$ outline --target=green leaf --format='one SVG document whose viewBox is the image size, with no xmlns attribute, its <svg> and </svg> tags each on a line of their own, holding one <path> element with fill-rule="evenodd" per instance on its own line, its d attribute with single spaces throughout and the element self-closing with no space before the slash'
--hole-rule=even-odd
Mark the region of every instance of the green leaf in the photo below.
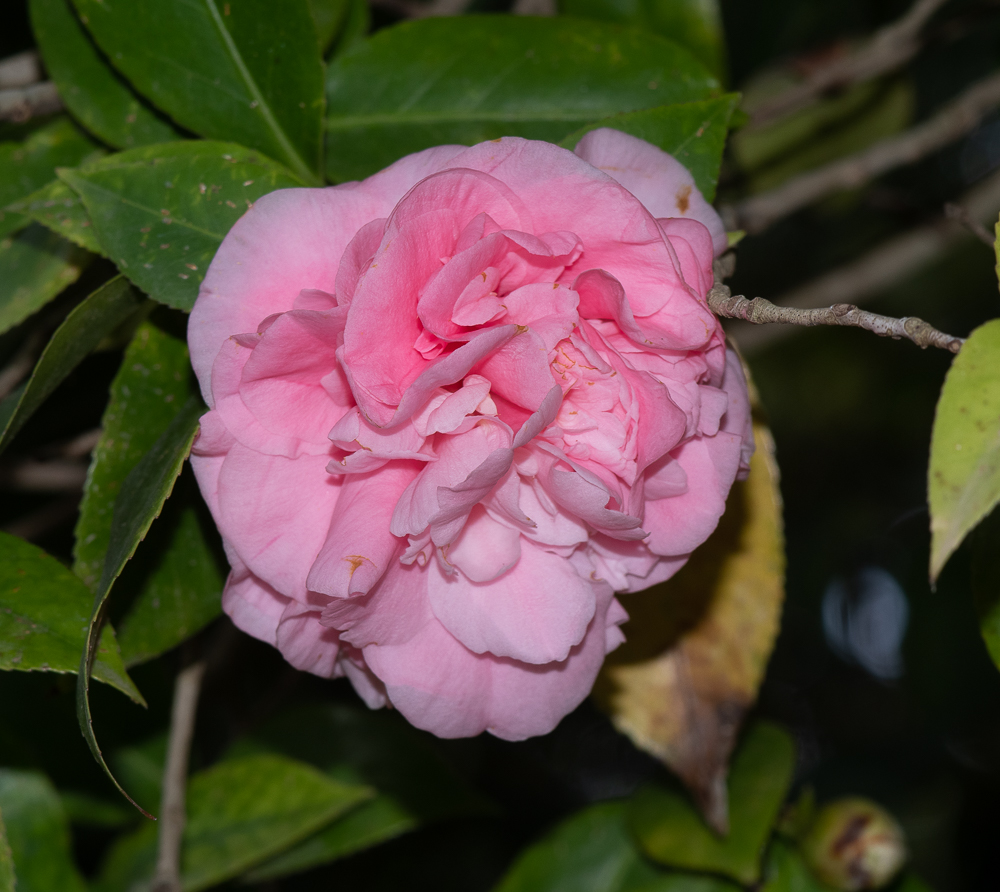
<svg viewBox="0 0 1000 892">
<path fill-rule="evenodd" d="M 102 56 L 73 11 L 69 0 L 30 0 L 30 11 L 33 30 L 47 70 L 68 110 L 90 131 L 107 144 L 121 149 L 177 139 L 180 135 L 169 123 L 149 108 Z M 66 161 L 63 166 L 74 166 L 80 162 Z"/>
<path fill-rule="evenodd" d="M 284 163 L 304 181 L 318 186 L 322 157 L 323 72 L 316 27 L 306 0 L 241 0 L 231 3 L 203 0 L 74 0 L 77 11 L 101 48 L 136 89 L 183 126 L 208 139 L 225 139 L 255 148 Z"/>
<path fill-rule="evenodd" d="M 309 9 L 315 24 L 320 48 L 323 53 L 331 46 L 343 27 L 347 19 L 350 6 L 350 0 L 308 0 Z"/>
<path fill-rule="evenodd" d="M 645 140 L 671 154 L 691 172 L 698 188 L 710 203 L 714 198 L 730 119 L 740 100 L 739 94 L 727 94 L 718 98 L 700 102 L 684 103 L 617 115 L 601 120 L 580 129 L 561 141 L 560 145 L 572 150 L 587 132 L 604 127 L 613 128 Z"/>
<path fill-rule="evenodd" d="M 578 813 L 562 823 L 544 839 L 527 850 L 520 856 L 494 892 L 622 892 L 656 880 L 658 872 L 642 859 L 627 829 L 624 818 L 624 802 L 609 802 L 593 806 Z"/>
<path fill-rule="evenodd" d="M 718 92 L 718 84 L 692 56 L 668 40 L 611 25 L 564 18 L 534 18 L 511 16 L 474 16 L 414 20 L 381 30 L 331 62 L 327 75 L 327 171 L 334 180 L 358 179 L 370 175 L 406 154 L 444 143 L 472 144 L 506 135 L 557 141 L 588 123 L 619 113 L 710 98 Z"/>
<path fill-rule="evenodd" d="M 0 806 L 6 826 L 9 845 L 17 875 L 16 892 L 84 892 L 86 885 L 73 863 L 68 826 L 58 795 L 46 776 L 38 772 L 0 768 Z"/>
<path fill-rule="evenodd" d="M 630 802 L 629 822 L 644 852 L 656 861 L 672 867 L 720 873 L 747 884 L 755 883 L 760 875 L 760 860 L 790 783 L 794 766 L 794 746 L 788 734 L 776 726 L 761 722 L 753 726 L 745 736 L 731 763 L 729 779 L 730 833 L 722 839 L 708 829 L 689 800 L 678 792 L 666 788 L 646 787 L 639 791 Z"/>
<path fill-rule="evenodd" d="M 135 817 L 135 813 L 118 804 L 80 791 L 60 791 L 59 796 L 64 811 L 70 823 L 81 826 L 113 829 L 122 827 L 132 823 Z"/>
<path fill-rule="evenodd" d="M 301 872 L 338 859 L 394 838 L 419 826 L 419 822 L 390 796 L 380 795 L 359 806 L 324 829 L 312 835 L 304 841 L 247 873 L 243 879 L 248 883 L 258 883 Z"/>
<path fill-rule="evenodd" d="M 94 655 L 107 597 L 114 582 L 148 531 L 171 492 L 197 432 L 198 419 L 204 410 L 199 397 L 191 397 L 152 447 L 135 466 L 125 479 L 115 504 L 107 554 L 96 590 L 80 664 L 77 687 L 77 715 L 81 730 L 96 760 L 123 795 L 129 798 L 110 772 L 94 735 L 89 699 L 90 668 Z"/>
<path fill-rule="evenodd" d="M 85 586 L 60 562 L 32 544 L 5 533 L 0 533 L 0 669 L 28 671 L 36 670 L 69 673 L 76 673 L 84 643 L 91 595 Z M 94 677 L 117 688 L 137 702 L 143 703 L 142 697 L 126 673 L 112 627 L 106 626 L 102 634 L 93 669 Z"/>
<path fill-rule="evenodd" d="M 766 881 L 761 892 L 830 892 L 829 888 L 817 880 L 810 871 L 802 857 L 796 849 L 781 839 L 774 839 L 768 855 L 766 871 Z"/>
<path fill-rule="evenodd" d="M 61 118 L 35 132 L 22 143 L 14 142 L 0 142 L 0 237 L 24 227 L 29 222 L 21 214 L 8 210 L 7 205 L 30 194 L 52 179 L 58 166 L 78 166 L 91 156 L 102 153 L 100 149 L 66 118 Z"/>
<path fill-rule="evenodd" d="M 125 351 L 121 365 L 110 387 L 109 401 L 101 422 L 101 436 L 91 455 L 91 461 L 75 532 L 74 571 L 91 589 L 98 583 L 110 539 L 113 508 L 125 479 L 138 462 L 154 445 L 192 393 L 187 345 L 150 322 L 143 322 Z"/>
<path fill-rule="evenodd" d="M 931 520 L 930 579 L 934 583 L 950 556 L 969 532 L 1000 500 L 1000 333 L 1000 319 L 995 319 L 974 330 L 954 360 L 945 380 L 937 407 L 932 435 L 928 479 L 928 492 Z"/>
<path fill-rule="evenodd" d="M 978 526 L 973 538 L 972 571 L 972 587 L 982 635 L 988 652 L 995 665 L 1000 669 L 1000 510 L 995 510 Z"/>
<path fill-rule="evenodd" d="M 344 21 L 340 32 L 335 41 L 328 51 L 329 55 L 338 55 L 346 52 L 365 39 L 371 29 L 371 11 L 366 0 L 347 0 L 347 6 Z"/>
<path fill-rule="evenodd" d="M 0 239 L 0 334 L 21 323 L 76 280 L 91 258 L 89 254 L 40 225 L 32 224 L 15 236 Z"/>
<path fill-rule="evenodd" d="M 12 855 L 3 818 L 2 808 L 0 808 L 0 892 L 16 892 L 16 880 Z"/>
<path fill-rule="evenodd" d="M 671 39 L 688 50 L 721 80 L 726 75 L 726 48 L 718 0 L 559 0 L 559 10 L 563 14 L 627 25 Z"/>
<path fill-rule="evenodd" d="M 184 892 L 196 892 L 244 873 L 248 868 L 279 853 L 372 796 L 372 791 L 364 786 L 339 783 L 307 765 L 280 756 L 263 754 L 225 760 L 190 778 L 187 794 L 187 821 L 185 826 L 181 869 Z M 156 826 L 147 823 L 139 831 L 114 845 L 97 882 L 99 889 L 124 889 L 151 876 L 156 860 Z"/>
<path fill-rule="evenodd" d="M 192 308 L 206 270 L 224 236 L 240 216 L 261 196 L 279 188 L 301 186 L 301 182 L 279 165 L 253 151 L 228 143 L 184 141 L 126 151 L 80 169 L 60 171 L 60 175 L 81 197 L 105 252 L 135 284 L 159 302 L 187 311 Z"/>
<path fill-rule="evenodd" d="M 4 449 L 34 412 L 55 389 L 100 342 L 105 336 L 142 307 L 145 301 L 122 276 L 117 276 L 91 294 L 69 314 L 54 334 L 42 354 L 29 380 L 17 398 L 6 405 L 10 414 L 6 416 L 0 408 L 0 431 L 0 452 Z"/>
<path fill-rule="evenodd" d="M 166 731 L 135 745 L 118 749 L 112 754 L 111 762 L 117 775 L 128 788 L 141 807 L 155 814 L 160 808 L 161 790 L 168 745 L 168 735 Z"/>
<path fill-rule="evenodd" d="M 145 581 L 141 591 L 119 624 L 119 642 L 125 664 L 130 667 L 149 660 L 173 648 L 201 629 L 221 613 L 221 597 L 224 579 L 204 535 L 198 514 L 193 507 L 185 507 L 171 533 L 170 542 L 160 561 Z"/>
<path fill-rule="evenodd" d="M 94 254 L 105 254 L 94 233 L 90 219 L 78 195 L 61 180 L 55 179 L 28 196 L 11 204 L 8 208 L 38 223 L 60 236 Z"/>
</svg>

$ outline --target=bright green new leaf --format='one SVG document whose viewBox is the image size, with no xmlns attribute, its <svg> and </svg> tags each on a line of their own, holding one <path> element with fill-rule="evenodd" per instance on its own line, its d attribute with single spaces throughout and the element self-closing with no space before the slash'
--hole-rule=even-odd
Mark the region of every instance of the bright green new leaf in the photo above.
<svg viewBox="0 0 1000 892">
<path fill-rule="evenodd" d="M 108 548 L 100 580 L 97 585 L 80 664 L 77 688 L 77 714 L 80 727 L 94 757 L 122 793 L 128 796 L 110 772 L 94 735 L 89 698 L 90 665 L 93 660 L 106 599 L 114 582 L 148 531 L 171 492 L 197 432 L 198 419 L 204 409 L 199 398 L 191 397 L 152 447 L 135 466 L 125 479 L 115 505 Z"/>
<path fill-rule="evenodd" d="M 173 648 L 201 629 L 221 613 L 221 600 L 224 578 L 206 539 L 198 513 L 192 506 L 183 508 L 169 532 L 170 540 L 158 563 L 145 580 L 139 594 L 119 624 L 119 642 L 125 664 L 130 667 L 151 659 Z"/>
<path fill-rule="evenodd" d="M 625 824 L 623 802 L 609 802 L 593 806 L 578 813 L 562 823 L 544 839 L 527 850 L 520 856 L 494 892 L 624 892 L 657 880 L 659 872 L 642 858 Z"/>
<path fill-rule="evenodd" d="M 224 139 L 254 148 L 286 164 L 302 180 L 318 186 L 322 154 L 323 76 L 318 34 L 306 0 L 241 0 L 227 4 L 218 0 L 74 0 L 77 11 L 102 50 L 138 91 L 179 124 L 208 139 Z"/>
<path fill-rule="evenodd" d="M 276 189 L 302 185 L 290 172 L 257 152 L 224 142 L 184 141 L 137 149 L 117 154 L 83 168 L 60 171 L 60 177 L 80 195 L 105 252 L 131 280 L 154 299 L 185 312 L 192 308 L 207 267 L 226 233 L 259 197 Z"/>
<path fill-rule="evenodd" d="M 3 819 L 2 808 L 0 808 L 0 892 L 16 892 L 16 880 L 12 854 L 7 836 L 5 825 Z"/>
<path fill-rule="evenodd" d="M 720 79 L 724 79 L 726 72 L 726 48 L 718 0 L 559 0 L 560 13 L 627 25 L 671 39 L 688 50 Z"/>
<path fill-rule="evenodd" d="M 17 877 L 16 892 L 85 892 L 86 884 L 73 863 L 68 825 L 58 795 L 46 776 L 38 772 L 12 769 L 0 769 L 0 808 L 6 828 L 9 847 Z M 0 866 L 0 890 L 4 890 L 3 870 Z M 0 853 L 0 865 L 4 859 Z"/>
<path fill-rule="evenodd" d="M 89 590 L 61 563 L 35 546 L 11 535 L 0 533 L 0 670 L 35 670 L 71 673 L 77 672 L 84 643 L 91 598 Z M 126 673 L 112 628 L 107 625 L 102 633 L 93 670 L 94 677 L 117 688 L 137 702 L 142 702 L 142 697 Z"/>
<path fill-rule="evenodd" d="M 932 435 L 928 479 L 928 495 L 931 518 L 931 540 L 930 578 L 934 583 L 950 556 L 968 534 L 1000 500 L 1000 318 L 986 323 L 973 331 L 955 359 L 946 377 L 937 407 Z"/>
<path fill-rule="evenodd" d="M 308 5 L 315 24 L 321 52 L 325 52 L 332 44 L 343 28 L 349 14 L 350 0 L 309 0 Z"/>
<path fill-rule="evenodd" d="M 630 804 L 629 823 L 647 856 L 667 866 L 720 873 L 747 884 L 758 881 L 765 846 L 789 786 L 794 766 L 794 746 L 788 734 L 777 727 L 766 723 L 757 723 L 747 732 L 731 763 L 728 783 L 730 833 L 723 839 L 708 829 L 687 797 L 668 788 L 646 787 L 636 793 Z"/>
<path fill-rule="evenodd" d="M 33 30 L 48 73 L 59 89 L 60 96 L 68 109 L 84 126 L 107 144 L 122 149 L 176 139 L 180 136 L 169 122 L 152 110 L 111 67 L 100 53 L 73 10 L 69 0 L 30 0 L 30 11 Z M 62 166 L 76 166 L 80 161 L 65 161 Z"/>
<path fill-rule="evenodd" d="M 110 538 L 113 509 L 125 478 L 164 432 L 192 393 L 190 365 L 186 343 L 146 321 L 137 330 L 125 352 L 120 368 L 110 387 L 109 401 L 101 422 L 101 436 L 91 455 L 91 461 L 75 532 L 74 571 L 92 589 L 99 580 Z"/>
<path fill-rule="evenodd" d="M 110 332 L 143 307 L 145 301 L 122 276 L 117 276 L 91 294 L 69 314 L 54 334 L 42 354 L 29 380 L 16 398 L 4 403 L 9 414 L 0 413 L 0 452 L 6 447 L 27 420 L 54 390 L 99 343 Z"/>
<path fill-rule="evenodd" d="M 67 185 L 59 179 L 54 179 L 40 189 L 8 206 L 23 216 L 41 224 L 58 235 L 95 254 L 104 254 L 103 250 L 95 235 L 91 222 L 79 196 Z"/>
<path fill-rule="evenodd" d="M 187 794 L 187 821 L 185 826 L 181 869 L 184 892 L 196 892 L 240 875 L 254 865 L 281 852 L 372 796 L 370 787 L 340 783 L 305 764 L 276 755 L 262 754 L 225 760 L 190 778 Z M 151 876 L 156 857 L 156 826 L 149 823 L 114 846 L 102 870 L 97 889 L 124 889 Z"/>
<path fill-rule="evenodd" d="M 32 224 L 19 234 L 0 239 L 0 334 L 19 324 L 51 300 L 77 279 L 91 258 L 89 254 L 40 225 Z"/>
<path fill-rule="evenodd" d="M 38 189 L 54 177 L 56 166 L 79 166 L 92 156 L 101 154 L 101 150 L 66 118 L 61 118 L 34 132 L 23 142 L 0 142 L 0 236 L 4 236 L 23 227 L 28 221 L 24 216 L 7 208 L 9 204 L 23 198 Z"/>
<path fill-rule="evenodd" d="M 603 127 L 613 128 L 645 140 L 671 154 L 691 172 L 698 188 L 710 203 L 714 198 L 730 119 L 739 102 L 739 94 L 727 94 L 717 98 L 699 102 L 683 103 L 613 116 L 596 122 L 578 130 L 561 141 L 562 146 L 573 149 L 586 132 Z"/>
<path fill-rule="evenodd" d="M 413 20 L 383 30 L 332 61 L 327 72 L 327 168 L 334 181 L 366 177 L 408 153 L 443 144 L 470 144 L 507 135 L 557 141 L 588 123 L 616 114 L 670 104 L 703 100 L 718 94 L 718 83 L 691 55 L 668 40 L 607 24 L 564 18 L 532 18 L 512 16 L 474 16 Z"/>
</svg>

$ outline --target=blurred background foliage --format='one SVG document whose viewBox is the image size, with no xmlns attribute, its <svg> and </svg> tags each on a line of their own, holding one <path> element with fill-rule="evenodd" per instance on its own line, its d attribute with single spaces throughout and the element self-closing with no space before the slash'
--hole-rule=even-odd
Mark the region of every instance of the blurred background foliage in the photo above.
<svg viewBox="0 0 1000 892">
<path fill-rule="evenodd" d="M 794 791 L 812 788 L 820 802 L 845 794 L 867 795 L 891 809 L 907 833 L 914 870 L 938 892 L 991 889 L 1000 875 L 997 804 L 1000 799 L 1000 679 L 980 636 L 971 591 L 970 549 L 964 545 L 947 566 L 934 592 L 928 585 L 927 457 L 934 406 L 951 357 L 854 331 L 800 329 L 772 339 L 747 340 L 746 353 L 778 448 L 787 540 L 787 590 L 781 632 L 753 715 L 784 725 L 795 740 Z M 652 780 L 668 782 L 663 766 L 631 745 L 588 700 L 549 736 L 512 744 L 492 737 L 443 742 L 411 730 L 393 713 L 367 718 L 345 681 L 327 683 L 293 670 L 270 647 L 217 626 L 208 632 L 216 669 L 207 681 L 192 758 L 195 771 L 227 753 L 285 752 L 354 785 L 374 784 L 394 811 L 399 838 L 284 880 L 256 877 L 262 889 L 400 889 L 469 892 L 494 888 L 520 851 L 582 808 L 631 794 Z M 952 0 L 945 22 L 928 26 L 926 46 L 909 64 L 882 79 L 837 93 L 778 127 L 734 135 L 724 163 L 718 201 L 731 202 L 890 135 L 921 119 L 1000 64 L 1000 5 L 992 0 Z M 776 297 L 857 257 L 882 240 L 942 218 L 942 207 L 1000 165 L 1000 114 L 942 151 L 786 218 L 740 243 L 733 292 Z M 76 728 L 72 676 L 0 672 L 0 764 L 48 774 L 72 823 L 71 849 L 84 876 L 95 877 L 117 833 L 138 819 L 114 797 Z M 721 0 L 721 29 L 692 35 L 691 46 L 749 100 L 904 13 L 907 0 Z M 958 336 L 1000 313 L 993 252 L 970 236 L 867 301 L 866 308 L 894 316 L 917 315 Z M 104 750 L 141 804 L 154 808 L 177 653 L 172 652 L 131 670 L 150 707 L 146 711 L 99 684 L 92 692 Z M 87 358 L 20 434 L 20 453 L 97 426 L 123 341 Z M 6 490 L 0 500 L 0 526 L 26 535 L 18 522 L 45 509 L 57 520 L 32 540 L 69 562 L 76 501 L 63 495 Z M 637 4 L 565 0 L 564 11 L 668 29 L 676 26 Z M 33 44 L 25 1 L 8 0 L 1 14 L 0 57 Z M 51 308 L 56 317 L 108 275 L 111 266 L 98 258 Z M 338 752 L 316 749 L 315 722 L 295 736 L 290 718 L 305 710 L 322 711 Z M 402 7 L 387 2 L 371 9 L 374 29 L 400 20 Z M 402 753 L 416 765 L 404 779 L 380 776 Z M 503 11 L 505 0 L 473 0 L 472 11 Z M 22 138 L 28 126 L 3 124 L 0 137 Z M 620 820 L 612 813 L 585 812 L 596 820 Z"/>
</svg>

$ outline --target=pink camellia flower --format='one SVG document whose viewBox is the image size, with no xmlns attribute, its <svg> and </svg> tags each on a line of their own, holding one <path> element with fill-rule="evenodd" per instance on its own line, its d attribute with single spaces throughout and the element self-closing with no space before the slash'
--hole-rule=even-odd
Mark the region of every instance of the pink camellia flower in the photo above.
<svg viewBox="0 0 1000 892">
<path fill-rule="evenodd" d="M 606 653 L 621 643 L 626 615 L 613 593 L 640 590 L 671 577 L 715 528 L 731 486 L 753 451 L 745 380 L 704 297 L 712 282 L 712 258 L 726 247 L 722 224 L 679 162 L 642 140 L 606 128 L 587 134 L 574 153 L 543 142 L 508 138 L 468 147 L 442 146 L 409 156 L 363 182 L 322 189 L 288 189 L 266 195 L 232 228 L 212 262 L 189 322 L 190 354 L 208 406 L 191 462 L 223 537 L 232 567 L 222 601 L 237 627 L 277 647 L 292 665 L 322 676 L 347 676 L 370 706 L 394 705 L 414 724 L 446 738 L 489 732 L 510 740 L 548 732 L 588 694 Z"/>
</svg>

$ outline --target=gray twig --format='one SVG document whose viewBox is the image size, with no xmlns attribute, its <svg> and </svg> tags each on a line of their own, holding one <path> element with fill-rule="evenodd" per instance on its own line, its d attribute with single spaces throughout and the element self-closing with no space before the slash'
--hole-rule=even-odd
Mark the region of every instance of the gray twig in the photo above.
<svg viewBox="0 0 1000 892">
<path fill-rule="evenodd" d="M 732 295 L 728 286 L 717 282 L 706 296 L 709 306 L 719 317 L 737 319 L 756 324 L 782 323 L 805 326 L 833 325 L 862 328 L 884 337 L 908 339 L 922 348 L 932 346 L 957 353 L 965 340 L 942 333 L 923 320 L 916 317 L 894 318 L 866 311 L 850 304 L 836 304 L 830 307 L 815 309 L 806 309 L 778 306 L 763 298 L 749 299 L 741 295 Z"/>
<path fill-rule="evenodd" d="M 856 51 L 835 60 L 811 73 L 805 80 L 749 111 L 751 119 L 750 126 L 757 127 L 805 107 L 825 92 L 875 78 L 906 63 L 920 48 L 919 32 L 931 17 L 947 0 L 917 0 L 903 17 L 879 30 Z"/>
<path fill-rule="evenodd" d="M 41 69 L 39 57 L 36 51 L 28 50 L 0 60 L 0 90 L 26 86 L 41 80 Z"/>
<path fill-rule="evenodd" d="M 929 119 L 897 136 L 881 141 L 862 151 L 801 175 L 770 191 L 747 199 L 725 210 L 732 228 L 740 228 L 752 233 L 759 233 L 780 219 L 836 191 L 859 187 L 891 169 L 914 162 L 942 148 L 970 131 L 990 112 L 1000 105 L 1000 71 L 972 85 Z"/>
<path fill-rule="evenodd" d="M 176 678 L 166 763 L 163 779 L 163 790 L 159 823 L 159 844 L 156 868 L 150 892 L 182 892 L 180 869 L 181 845 L 186 817 L 185 808 L 185 796 L 189 755 L 202 679 L 205 671 L 205 661 L 199 660 L 183 668 Z"/>
<path fill-rule="evenodd" d="M 972 217 L 968 210 L 959 204 L 947 203 L 944 207 L 945 217 L 962 225 L 989 247 L 993 250 L 996 239 L 982 223 Z"/>
<path fill-rule="evenodd" d="M 48 115 L 62 110 L 63 104 L 54 83 L 46 81 L 22 87 L 16 87 L 8 89 L 0 89 L 0 120 L 22 123 L 33 117 Z"/>
<path fill-rule="evenodd" d="M 26 459 L 0 466 L 0 489 L 34 492 L 78 492 L 84 487 L 87 471 L 87 463 L 73 460 L 41 461 Z"/>
</svg>

